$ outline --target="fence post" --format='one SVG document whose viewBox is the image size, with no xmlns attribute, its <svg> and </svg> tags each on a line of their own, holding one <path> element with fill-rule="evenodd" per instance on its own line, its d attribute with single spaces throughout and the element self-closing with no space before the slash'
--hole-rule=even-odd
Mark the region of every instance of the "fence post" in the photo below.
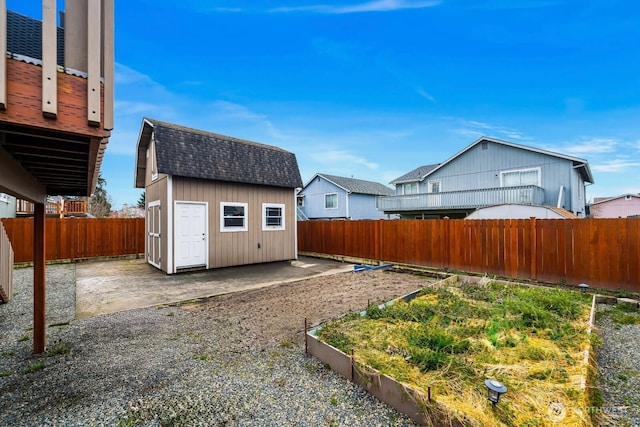
<svg viewBox="0 0 640 427">
<path fill-rule="evenodd" d="M 531 264 L 530 271 L 531 279 L 537 279 L 537 247 L 536 222 L 536 217 L 530 217 L 531 244 Z"/>
</svg>

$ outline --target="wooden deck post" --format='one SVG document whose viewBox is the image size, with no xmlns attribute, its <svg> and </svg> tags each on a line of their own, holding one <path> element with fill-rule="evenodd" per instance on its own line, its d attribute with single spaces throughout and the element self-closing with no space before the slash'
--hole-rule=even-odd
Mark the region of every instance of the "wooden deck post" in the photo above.
<svg viewBox="0 0 640 427">
<path fill-rule="evenodd" d="M 45 203 L 35 203 L 34 214 L 34 287 L 34 326 L 33 330 L 34 336 L 34 342 L 33 353 L 38 354 L 44 352 L 46 343 L 46 308 L 45 269 Z"/>
</svg>

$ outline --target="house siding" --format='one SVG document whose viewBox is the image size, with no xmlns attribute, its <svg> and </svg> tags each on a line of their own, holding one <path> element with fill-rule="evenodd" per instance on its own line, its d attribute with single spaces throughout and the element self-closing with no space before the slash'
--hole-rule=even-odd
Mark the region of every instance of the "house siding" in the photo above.
<svg viewBox="0 0 640 427">
<path fill-rule="evenodd" d="M 564 208 L 574 212 L 584 212 L 584 191 L 582 179 L 574 169 L 571 161 L 564 159 L 544 154 L 495 143 L 489 141 L 486 149 L 482 149 L 482 144 L 478 144 L 426 178 L 420 185 L 420 192 L 427 192 L 428 181 L 441 180 L 441 192 L 494 188 L 501 187 L 500 173 L 511 170 L 533 168 L 541 168 L 541 186 L 545 191 L 544 204 L 556 206 L 559 193 L 560 186 L 565 186 Z M 575 195 L 571 189 L 575 187 L 579 188 Z M 583 204 L 578 204 L 581 196 Z"/>
<path fill-rule="evenodd" d="M 361 219 L 382 219 L 388 216 L 381 211 L 377 210 L 376 205 L 376 196 L 363 194 L 352 193 L 348 195 L 349 199 L 349 211 L 350 219 L 356 220 Z"/>
<path fill-rule="evenodd" d="M 350 200 L 348 207 L 347 202 L 347 194 L 345 190 L 326 180 L 318 176 L 300 193 L 304 195 L 304 206 L 302 209 L 305 215 L 310 219 L 321 219 L 346 218 L 351 212 Z M 324 196 L 329 193 L 338 193 L 338 209 L 325 209 L 325 200 Z"/>
<path fill-rule="evenodd" d="M 640 197 L 636 196 L 631 196 L 630 200 L 626 200 L 624 196 L 622 197 L 592 205 L 590 209 L 592 218 L 624 218 L 635 215 L 640 215 Z"/>
<path fill-rule="evenodd" d="M 209 226 L 208 230 L 209 258 L 209 268 L 270 262 L 296 259 L 296 236 L 295 189 L 223 182 L 179 177 L 173 177 L 172 191 L 173 201 L 208 202 Z M 247 203 L 247 231 L 220 232 L 220 202 L 228 202 Z M 285 204 L 285 230 L 262 231 L 262 203 Z"/>
</svg>

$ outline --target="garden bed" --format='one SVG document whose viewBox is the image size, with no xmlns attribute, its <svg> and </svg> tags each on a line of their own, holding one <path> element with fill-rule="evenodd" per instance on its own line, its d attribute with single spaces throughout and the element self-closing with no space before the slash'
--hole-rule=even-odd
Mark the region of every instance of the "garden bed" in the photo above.
<svg viewBox="0 0 640 427">
<path fill-rule="evenodd" d="M 499 283 L 483 279 L 455 276 L 386 304 L 369 306 L 366 312 L 348 314 L 308 332 L 307 350 L 343 375 L 423 425 L 502 425 L 533 426 L 552 425 L 559 421 L 568 426 L 592 426 L 587 410 L 591 397 L 587 383 L 589 368 L 590 329 L 593 319 L 593 296 L 574 291 Z M 501 382 L 509 389 L 495 408 L 487 399 L 485 383 L 487 377 Z"/>
</svg>

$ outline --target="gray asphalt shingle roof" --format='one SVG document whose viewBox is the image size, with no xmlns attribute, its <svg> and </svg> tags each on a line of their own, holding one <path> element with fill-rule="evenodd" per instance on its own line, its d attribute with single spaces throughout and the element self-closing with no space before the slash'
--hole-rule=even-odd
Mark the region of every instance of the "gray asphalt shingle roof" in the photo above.
<svg viewBox="0 0 640 427">
<path fill-rule="evenodd" d="M 145 119 L 153 125 L 158 172 L 178 176 L 290 188 L 302 187 L 302 182 L 295 154 L 273 146 L 258 143 L 150 119 Z"/>
<path fill-rule="evenodd" d="M 408 182 L 412 182 L 419 181 L 426 175 L 441 164 L 432 164 L 428 165 L 421 166 L 391 181 L 391 184 L 396 184 Z"/>
<path fill-rule="evenodd" d="M 316 175 L 321 176 L 353 193 L 377 195 L 390 196 L 394 194 L 394 190 L 380 183 L 371 181 L 343 177 L 319 173 Z"/>
</svg>

